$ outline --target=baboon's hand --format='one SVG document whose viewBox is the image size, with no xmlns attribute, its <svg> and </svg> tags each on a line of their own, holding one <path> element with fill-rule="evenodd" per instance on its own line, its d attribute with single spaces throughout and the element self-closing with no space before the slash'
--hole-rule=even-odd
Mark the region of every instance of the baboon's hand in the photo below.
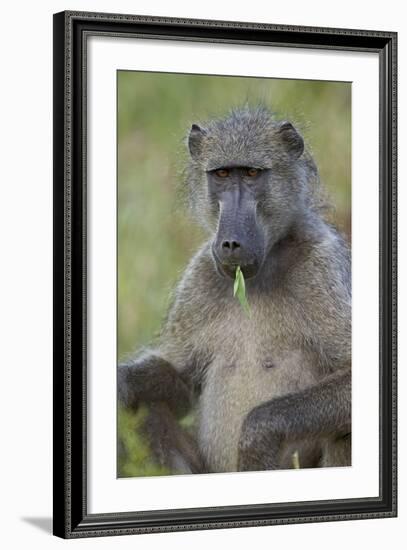
<svg viewBox="0 0 407 550">
<path fill-rule="evenodd" d="M 238 450 L 238 471 L 256 471 L 278 469 L 279 467 L 280 448 L 284 438 L 283 431 L 284 418 L 282 416 L 282 412 L 278 406 L 273 406 L 273 402 L 270 402 L 253 409 L 247 416 L 243 424 L 240 436 Z"/>
<path fill-rule="evenodd" d="M 172 365 L 160 357 L 153 355 L 149 355 L 138 360 L 133 363 L 119 365 L 118 370 L 118 393 L 119 401 L 124 407 L 136 409 L 140 403 L 155 403 L 162 402 L 167 404 L 170 409 L 177 417 L 181 417 L 185 415 L 191 407 L 192 393 L 191 389 Z"/>
<path fill-rule="evenodd" d="M 316 434 L 320 437 L 325 436 L 330 437 L 335 434 L 345 434 L 350 431 L 351 419 L 351 376 L 350 369 L 346 368 L 331 375 L 321 382 L 300 392 L 280 397 L 259 405 L 250 412 L 243 423 L 239 444 L 238 466 L 240 470 L 254 470 L 275 469 L 280 468 L 282 443 L 288 439 L 297 440 L 308 438 Z"/>
</svg>

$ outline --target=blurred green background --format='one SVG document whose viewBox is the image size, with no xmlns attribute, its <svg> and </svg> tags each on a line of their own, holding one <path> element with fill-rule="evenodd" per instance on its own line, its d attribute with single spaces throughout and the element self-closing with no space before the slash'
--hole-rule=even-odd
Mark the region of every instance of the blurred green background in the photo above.
<svg viewBox="0 0 407 550">
<path fill-rule="evenodd" d="M 118 360 L 149 344 L 157 333 L 169 302 L 169 293 L 195 250 L 204 237 L 202 232 L 187 216 L 179 198 L 179 189 L 186 152 L 185 137 L 192 123 L 224 115 L 233 107 L 262 102 L 280 118 L 292 120 L 304 137 L 308 148 L 315 158 L 321 178 L 335 208 L 334 221 L 350 238 L 351 200 L 351 83 L 176 74 L 118 71 Z M 118 467 L 118 476 L 154 475 L 165 473 L 148 463 L 148 450 L 137 434 L 136 425 L 141 420 L 127 411 L 119 411 L 119 434 L 121 440 Z"/>
</svg>

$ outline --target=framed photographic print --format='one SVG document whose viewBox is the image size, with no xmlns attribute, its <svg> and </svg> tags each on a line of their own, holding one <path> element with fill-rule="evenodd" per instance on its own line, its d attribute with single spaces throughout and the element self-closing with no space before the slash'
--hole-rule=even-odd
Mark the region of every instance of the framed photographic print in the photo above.
<svg viewBox="0 0 407 550">
<path fill-rule="evenodd" d="M 76 12 L 54 14 L 54 535 L 67 538 L 396 516 L 396 33 L 390 32 L 302 27 Z"/>
</svg>

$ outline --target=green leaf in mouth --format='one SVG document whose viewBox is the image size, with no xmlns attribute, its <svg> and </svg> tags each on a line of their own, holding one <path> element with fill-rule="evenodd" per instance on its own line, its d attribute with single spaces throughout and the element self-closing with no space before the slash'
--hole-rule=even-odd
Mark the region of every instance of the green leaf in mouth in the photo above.
<svg viewBox="0 0 407 550">
<path fill-rule="evenodd" d="M 246 290 L 244 276 L 239 265 L 236 269 L 235 279 L 234 283 L 233 294 L 239 301 L 245 313 L 250 317 L 250 310 L 248 302 L 246 296 Z"/>
</svg>

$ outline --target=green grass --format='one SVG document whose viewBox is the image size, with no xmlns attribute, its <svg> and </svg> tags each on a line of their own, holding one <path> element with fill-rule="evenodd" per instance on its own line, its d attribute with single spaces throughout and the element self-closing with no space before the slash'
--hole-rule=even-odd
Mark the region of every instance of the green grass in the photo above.
<svg viewBox="0 0 407 550">
<path fill-rule="evenodd" d="M 302 133 L 315 158 L 323 181 L 336 208 L 336 221 L 339 226 L 349 232 L 350 228 L 351 174 L 351 87 L 348 83 L 310 81 L 164 74 L 120 71 L 118 77 L 118 354 L 120 358 L 151 343 L 158 331 L 169 302 L 169 294 L 191 256 L 204 237 L 202 231 L 188 219 L 177 198 L 186 149 L 184 139 L 193 122 L 203 122 L 208 118 L 222 115 L 232 107 L 241 105 L 248 101 L 253 104 L 261 102 L 271 107 L 279 117 L 293 121 Z M 137 433 L 137 418 L 126 410 L 119 413 L 119 430 L 125 449 L 126 460 L 119 461 L 119 475 L 147 475 L 138 452 L 137 447 L 144 448 Z"/>
</svg>

